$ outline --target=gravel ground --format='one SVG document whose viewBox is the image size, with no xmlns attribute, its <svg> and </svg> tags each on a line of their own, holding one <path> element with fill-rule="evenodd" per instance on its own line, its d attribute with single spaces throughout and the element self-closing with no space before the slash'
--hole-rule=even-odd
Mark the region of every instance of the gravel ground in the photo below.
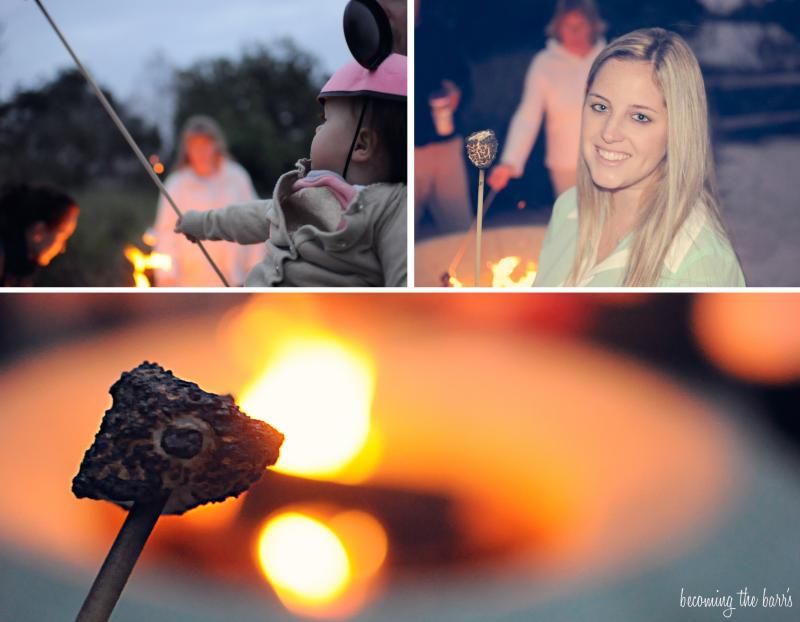
<svg viewBox="0 0 800 622">
<path fill-rule="evenodd" d="M 772 287 L 800 286 L 800 166 L 800 137 L 776 137 L 754 143 L 730 142 L 719 144 L 716 155 L 718 179 L 725 222 L 743 266 L 749 286 Z"/>
</svg>

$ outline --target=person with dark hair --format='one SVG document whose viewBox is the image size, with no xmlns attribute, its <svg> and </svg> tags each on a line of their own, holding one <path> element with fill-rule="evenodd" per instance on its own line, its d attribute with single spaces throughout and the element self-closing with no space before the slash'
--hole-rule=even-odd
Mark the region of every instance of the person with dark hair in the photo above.
<svg viewBox="0 0 800 622">
<path fill-rule="evenodd" d="M 244 244 L 268 243 L 266 256 L 247 276 L 245 286 L 358 287 L 383 286 L 395 287 L 405 285 L 407 245 L 406 228 L 406 125 L 407 57 L 394 53 L 385 58 L 373 71 L 354 60 L 337 70 L 318 95 L 323 107 L 323 117 L 310 147 L 310 159 L 298 160 L 295 169 L 279 177 L 271 200 L 232 205 L 223 209 L 185 213 L 175 230 L 191 240 L 226 240 Z"/>
<path fill-rule="evenodd" d="M 511 121 L 500 161 L 490 172 L 487 182 L 496 192 L 505 188 L 511 178 L 521 177 L 544 118 L 547 148 L 545 159 L 555 197 L 575 185 L 579 146 L 579 138 L 584 89 L 590 67 L 606 43 L 603 37 L 606 27 L 593 0 L 558 0 L 553 17 L 547 27 L 548 40 L 546 48 L 535 56 L 527 72 L 522 99 Z"/>
<path fill-rule="evenodd" d="M 65 251 L 67 242 L 75 230 L 79 213 L 79 206 L 70 196 L 59 190 L 46 186 L 36 186 L 25 184 L 13 184 L 0 189 L 0 287 L 30 286 L 34 275 L 39 267 L 47 266 L 54 258 Z"/>
<path fill-rule="evenodd" d="M 415 136 L 414 163 L 415 191 L 414 195 L 415 221 L 418 226 L 427 211 L 431 216 L 439 233 L 450 233 L 469 229 L 474 218 L 468 187 L 468 179 L 460 117 L 471 92 L 469 69 L 458 35 L 444 20 L 424 12 L 421 0 L 415 0 L 415 50 L 416 58 L 425 60 L 415 65 Z"/>
</svg>

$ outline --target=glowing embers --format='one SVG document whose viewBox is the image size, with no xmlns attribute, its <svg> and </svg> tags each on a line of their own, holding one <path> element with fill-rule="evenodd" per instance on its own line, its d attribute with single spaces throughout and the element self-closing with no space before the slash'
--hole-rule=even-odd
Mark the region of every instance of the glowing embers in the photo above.
<svg viewBox="0 0 800 622">
<path fill-rule="evenodd" d="M 151 279 L 152 275 L 155 270 L 169 270 L 172 266 L 172 257 L 163 253 L 153 252 L 145 253 L 135 246 L 131 245 L 127 245 L 124 250 L 124 255 L 133 267 L 133 277 L 136 288 L 148 288 L 152 286 Z M 153 235 L 145 234 L 142 238 L 145 244 L 152 248 L 156 241 Z"/>
<path fill-rule="evenodd" d="M 154 171 L 158 175 L 162 175 L 165 171 L 165 166 L 160 160 L 159 156 L 156 154 L 152 154 L 148 159 Z"/>
<path fill-rule="evenodd" d="M 286 437 L 276 469 L 285 473 L 341 481 L 359 481 L 367 475 L 375 447 L 375 435 L 370 433 L 370 413 L 374 390 L 374 371 L 370 362 L 357 351 L 334 339 L 321 337 L 294 338 L 285 342 L 261 375 L 242 392 L 240 403 L 243 410 L 254 417 L 262 417 L 271 421 L 283 431 Z"/>
<path fill-rule="evenodd" d="M 386 533 L 378 521 L 369 514 L 358 511 L 333 512 L 311 506 L 283 511 L 268 518 L 260 532 L 257 543 L 257 555 L 260 568 L 281 601 L 288 609 L 300 615 L 321 618 L 342 617 L 353 613 L 359 609 L 370 592 L 370 586 L 385 560 L 388 546 Z"/>
<path fill-rule="evenodd" d="M 535 263 L 531 261 L 527 262 L 524 271 L 518 268 L 522 262 L 521 256 L 507 256 L 502 258 L 497 263 L 489 262 L 489 266 L 492 274 L 492 288 L 524 288 L 532 286 L 536 277 L 537 267 Z M 449 275 L 448 280 L 448 286 L 456 288 L 464 287 L 464 284 L 458 279 L 456 275 Z"/>
</svg>

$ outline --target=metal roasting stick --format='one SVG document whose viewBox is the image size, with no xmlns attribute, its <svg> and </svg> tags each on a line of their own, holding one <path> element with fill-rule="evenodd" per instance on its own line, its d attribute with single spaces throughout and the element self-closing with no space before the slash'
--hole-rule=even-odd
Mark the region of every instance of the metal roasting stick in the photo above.
<svg viewBox="0 0 800 622">
<path fill-rule="evenodd" d="M 168 496 L 150 503 L 136 502 L 132 507 L 105 560 L 76 618 L 76 622 L 105 622 L 109 619 L 114 608 L 140 554 L 167 501 Z"/>
<path fill-rule="evenodd" d="M 83 65 L 50 15 L 40 0 L 34 0 L 72 58 L 80 71 L 90 85 L 98 99 L 141 163 L 159 190 L 163 194 L 174 211 L 179 218 L 183 215 L 161 181 L 152 169 L 148 161 L 107 99 L 92 77 Z M 196 244 L 226 288 L 229 287 L 229 283 L 200 240 L 196 240 Z"/>
</svg>

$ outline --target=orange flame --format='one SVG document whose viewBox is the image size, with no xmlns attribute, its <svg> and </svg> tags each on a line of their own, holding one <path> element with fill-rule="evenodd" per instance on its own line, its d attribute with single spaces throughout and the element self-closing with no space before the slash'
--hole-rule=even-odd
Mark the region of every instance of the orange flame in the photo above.
<svg viewBox="0 0 800 622">
<path fill-rule="evenodd" d="M 287 435 L 275 469 L 286 473 L 354 483 L 364 480 L 376 468 L 380 454 L 379 436 L 371 421 L 372 400 L 375 388 L 374 362 L 356 347 L 325 331 L 298 327 L 284 326 L 284 340 L 270 343 L 272 355 L 242 394 L 240 405 L 251 416 L 266 419 Z M 331 513 L 330 508 L 308 507 L 285 508 L 267 520 L 261 530 L 256 547 L 258 562 L 262 572 L 286 608 L 302 617 L 337 618 L 350 615 L 362 607 L 373 590 L 369 589 L 384 561 L 388 545 L 385 530 L 373 516 L 357 511 Z"/>
<path fill-rule="evenodd" d="M 299 615 L 317 618 L 332 618 L 352 615 L 363 605 L 368 595 L 368 587 L 384 563 L 388 548 L 386 532 L 378 521 L 369 514 L 358 511 L 345 511 L 326 518 L 316 507 L 301 508 L 281 512 L 268 518 L 261 529 L 257 543 L 257 557 L 261 571 L 287 609 Z"/>
<path fill-rule="evenodd" d="M 448 279 L 449 286 L 455 288 L 463 288 L 464 286 L 462 282 L 454 275 L 450 275 Z"/>
<path fill-rule="evenodd" d="M 535 263 L 531 261 L 527 261 L 525 273 L 515 279 L 513 275 L 522 261 L 519 256 L 508 256 L 501 258 L 497 263 L 488 262 L 492 273 L 492 288 L 523 288 L 530 287 L 533 283 L 536 277 L 537 271 L 537 267 Z M 451 274 L 448 279 L 449 286 L 455 288 L 460 288 L 464 287 L 463 283 L 459 280 L 455 274 Z"/>
<path fill-rule="evenodd" d="M 153 252 L 146 254 L 133 245 L 127 245 L 124 250 L 124 254 L 133 267 L 133 276 L 136 288 L 148 288 L 152 286 L 149 279 L 145 274 L 147 270 L 166 269 L 170 269 L 172 264 L 172 260 L 170 256 L 162 253 Z"/>
<path fill-rule="evenodd" d="M 516 256 L 508 256 L 501 259 L 496 263 L 490 263 L 493 276 L 492 287 L 499 288 L 515 288 L 530 287 L 533 283 L 536 277 L 537 266 L 534 262 L 528 261 L 525 272 L 522 276 L 515 280 L 512 275 L 522 261 L 520 257 Z"/>
<path fill-rule="evenodd" d="M 355 349 L 327 335 L 319 334 L 293 338 L 285 342 L 265 369 L 243 393 L 240 402 L 243 410 L 252 416 L 267 420 L 287 436 L 274 469 L 290 474 L 352 482 L 363 480 L 376 462 L 376 434 L 371 428 L 371 409 L 375 380 L 372 362 Z"/>
</svg>

